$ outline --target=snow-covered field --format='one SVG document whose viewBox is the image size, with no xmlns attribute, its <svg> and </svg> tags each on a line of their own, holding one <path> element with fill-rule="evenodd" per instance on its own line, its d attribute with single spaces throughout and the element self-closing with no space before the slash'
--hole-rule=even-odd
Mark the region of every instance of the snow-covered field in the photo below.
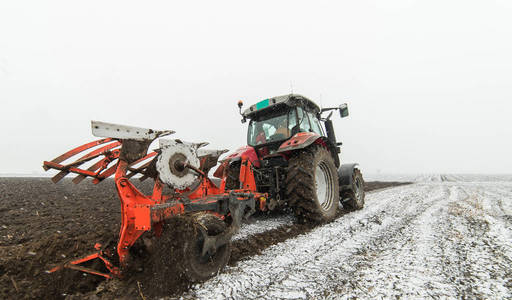
<svg viewBox="0 0 512 300">
<path fill-rule="evenodd" d="M 512 181 L 512 174 L 489 174 L 485 175 L 477 174 L 377 174 L 365 173 L 364 176 L 365 181 L 387 181 L 410 182 L 437 182 L 441 181 L 470 182 L 487 182 L 508 181 Z"/>
<path fill-rule="evenodd" d="M 191 288 L 182 298 L 219 299 L 334 299 L 359 298 L 370 299 L 402 297 L 407 299 L 414 298 L 465 298 L 512 299 L 512 176 L 440 175 L 429 175 L 424 177 L 416 176 L 415 184 L 367 193 L 365 209 L 344 215 L 331 223 L 316 228 L 312 231 L 268 248 L 260 254 L 239 262 L 208 281 Z M 236 239 L 293 222 L 289 217 L 278 217 L 277 219 L 259 220 L 244 227 Z"/>
</svg>

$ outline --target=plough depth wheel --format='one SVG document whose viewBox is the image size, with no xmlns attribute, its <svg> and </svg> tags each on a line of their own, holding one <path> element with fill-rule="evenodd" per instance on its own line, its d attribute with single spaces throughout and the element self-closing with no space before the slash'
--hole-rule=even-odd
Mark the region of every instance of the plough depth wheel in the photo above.
<svg viewBox="0 0 512 300">
<path fill-rule="evenodd" d="M 195 214 L 193 225 L 194 227 L 193 234 L 186 238 L 183 247 L 183 251 L 182 270 L 189 280 L 195 282 L 207 280 L 216 274 L 225 267 L 230 257 L 231 249 L 231 241 L 221 246 L 214 251 L 209 251 L 203 255 L 204 233 L 206 233 L 210 236 L 214 236 L 223 233 L 227 228 L 226 223 L 219 218 L 211 214 L 205 213 Z"/>
</svg>

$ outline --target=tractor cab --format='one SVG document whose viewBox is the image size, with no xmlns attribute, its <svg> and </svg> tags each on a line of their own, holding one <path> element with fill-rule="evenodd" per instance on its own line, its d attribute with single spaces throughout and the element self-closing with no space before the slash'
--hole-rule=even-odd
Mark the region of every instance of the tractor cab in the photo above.
<svg viewBox="0 0 512 300">
<path fill-rule="evenodd" d="M 253 117 L 249 124 L 248 131 L 248 145 L 255 146 L 275 142 L 283 142 L 290 138 L 299 132 L 314 132 L 320 135 L 324 135 L 318 119 L 313 112 L 306 111 L 300 106 L 294 107 L 283 106 L 273 108 L 265 114 L 261 114 Z"/>
<path fill-rule="evenodd" d="M 319 136 L 325 136 L 319 120 L 320 112 L 320 108 L 312 101 L 300 95 L 286 95 L 277 97 L 266 99 L 251 106 L 242 113 L 243 121 L 250 120 L 248 128 L 247 141 L 248 145 L 257 149 L 263 149 L 264 154 L 271 154 L 277 151 L 283 143 L 287 141 L 300 132 L 306 132 L 315 133 Z M 257 151 L 260 157 L 261 152 L 263 151 Z"/>
</svg>

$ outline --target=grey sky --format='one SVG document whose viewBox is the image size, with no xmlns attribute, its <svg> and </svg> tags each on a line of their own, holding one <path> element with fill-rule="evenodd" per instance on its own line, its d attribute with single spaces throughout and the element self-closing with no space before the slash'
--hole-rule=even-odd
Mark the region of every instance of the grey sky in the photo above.
<svg viewBox="0 0 512 300">
<path fill-rule="evenodd" d="M 240 1 L 0 1 L 0 80 L 1 126 L 0 173 L 20 173 L 41 172 L 42 161 L 53 158 L 72 147 L 93 139 L 89 129 L 91 119 L 137 126 L 176 130 L 175 137 L 190 141 L 210 141 L 211 147 L 234 149 L 246 142 L 246 124 L 242 125 L 236 107 L 237 100 L 242 99 L 248 105 L 268 97 L 289 93 L 290 89 L 313 99 L 325 106 L 348 102 L 351 116 L 335 122 L 338 138 L 344 142 L 342 160 L 361 162 L 364 172 L 395 172 L 416 173 L 431 172 L 510 173 L 512 166 L 512 1 L 255 1 L 250 4 Z"/>
</svg>

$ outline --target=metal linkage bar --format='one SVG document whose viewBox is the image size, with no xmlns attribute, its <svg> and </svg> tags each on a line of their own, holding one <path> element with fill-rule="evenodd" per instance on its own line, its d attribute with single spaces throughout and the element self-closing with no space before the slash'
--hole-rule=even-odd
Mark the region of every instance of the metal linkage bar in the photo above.
<svg viewBox="0 0 512 300">
<path fill-rule="evenodd" d="M 49 162 L 58 164 L 67 159 L 77 154 L 86 150 L 104 143 L 110 142 L 114 139 L 109 138 L 105 138 L 88 143 L 75 148 L 63 154 Z M 50 169 L 52 167 L 47 167 L 45 164 L 43 167 L 46 171 Z"/>
<path fill-rule="evenodd" d="M 66 153 L 51 161 L 44 161 L 43 166 L 44 170 L 55 169 L 61 171 L 51 179 L 55 184 L 70 173 L 80 174 L 73 179 L 73 183 L 77 184 L 81 182 L 87 177 L 93 177 L 93 183 L 96 184 L 109 177 L 115 174 L 117 168 L 117 164 L 116 160 L 119 158 L 122 142 L 109 139 L 104 139 L 80 146 Z M 145 156 L 129 164 L 127 178 L 130 178 L 137 174 L 144 174 L 147 169 L 151 164 L 158 153 L 154 151 Z M 105 143 L 109 143 L 104 146 L 88 153 L 71 163 L 67 164 L 61 164 L 61 162 L 74 156 L 91 148 Z M 97 158 L 101 156 L 105 157 L 96 162 L 87 169 L 80 168 L 80 165 Z M 141 166 L 135 168 L 134 166 L 143 162 Z M 116 164 L 112 165 L 113 161 Z"/>
<path fill-rule="evenodd" d="M 78 183 L 88 176 L 95 177 L 109 165 L 110 163 L 118 158 L 121 144 L 119 141 L 117 141 L 107 138 L 88 143 L 73 149 L 65 153 L 51 161 L 43 161 L 43 167 L 46 171 L 50 169 L 62 170 L 51 179 L 55 184 L 70 173 L 80 174 L 73 181 L 74 183 Z M 62 162 L 90 149 L 103 144 L 107 144 L 99 148 L 89 152 L 79 158 L 73 162 L 68 164 L 61 164 Z M 104 155 L 106 157 L 97 162 L 86 170 L 80 168 L 78 166 Z"/>
</svg>

